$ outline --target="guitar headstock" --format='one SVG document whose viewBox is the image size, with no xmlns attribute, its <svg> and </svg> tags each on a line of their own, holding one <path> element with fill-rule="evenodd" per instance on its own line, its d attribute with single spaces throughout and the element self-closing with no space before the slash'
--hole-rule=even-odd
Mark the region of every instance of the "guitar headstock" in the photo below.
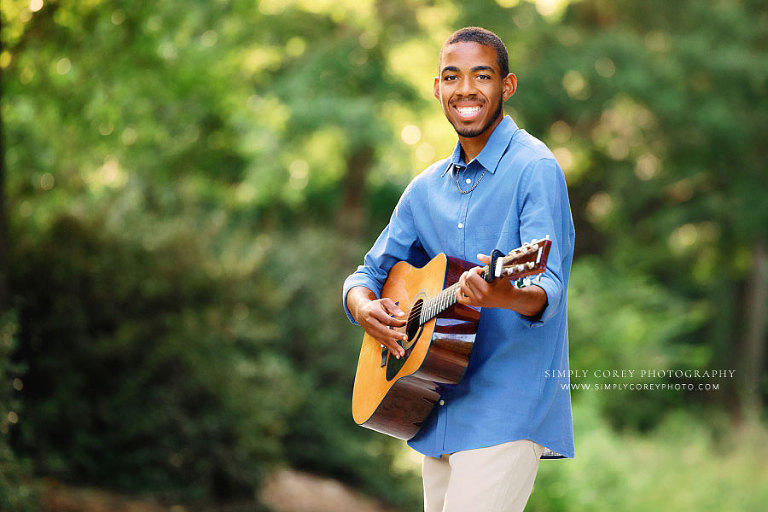
<svg viewBox="0 0 768 512">
<path fill-rule="evenodd" d="M 491 272 L 494 278 L 506 277 L 512 280 L 516 280 L 534 275 L 543 273 L 546 269 L 547 261 L 551 245 L 551 241 L 548 236 L 545 238 L 532 241 L 524 244 L 520 247 L 511 251 L 505 256 L 496 258 L 489 266 Z"/>
</svg>

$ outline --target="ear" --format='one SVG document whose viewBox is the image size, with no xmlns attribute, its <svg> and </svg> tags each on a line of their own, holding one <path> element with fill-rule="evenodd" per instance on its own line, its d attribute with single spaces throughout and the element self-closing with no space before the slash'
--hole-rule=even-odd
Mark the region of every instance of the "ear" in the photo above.
<svg viewBox="0 0 768 512">
<path fill-rule="evenodd" d="M 440 100 L 439 87 L 439 81 L 440 83 L 439 77 L 435 77 L 434 82 L 434 97 L 439 100 Z"/>
<path fill-rule="evenodd" d="M 509 73 L 506 77 L 503 78 L 503 100 L 505 101 L 512 96 L 516 92 L 517 86 L 517 77 L 513 73 Z"/>
</svg>

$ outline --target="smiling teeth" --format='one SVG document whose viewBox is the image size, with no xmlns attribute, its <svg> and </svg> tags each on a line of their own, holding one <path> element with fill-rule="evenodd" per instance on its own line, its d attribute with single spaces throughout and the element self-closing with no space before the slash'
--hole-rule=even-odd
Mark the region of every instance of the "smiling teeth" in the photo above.
<svg viewBox="0 0 768 512">
<path fill-rule="evenodd" d="M 468 115 L 473 114 L 479 112 L 480 108 L 479 106 L 474 106 L 476 107 L 457 107 L 458 112 L 463 115 Z"/>
</svg>

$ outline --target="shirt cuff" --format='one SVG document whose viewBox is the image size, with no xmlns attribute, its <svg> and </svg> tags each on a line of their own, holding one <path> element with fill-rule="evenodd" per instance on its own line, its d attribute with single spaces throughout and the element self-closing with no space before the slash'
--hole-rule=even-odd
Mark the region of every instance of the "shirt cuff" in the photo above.
<svg viewBox="0 0 768 512">
<path fill-rule="evenodd" d="M 531 286 L 538 286 L 544 290 L 547 297 L 547 301 L 542 311 L 538 314 L 534 316 L 528 316 L 520 315 L 523 320 L 532 328 L 539 327 L 543 325 L 557 313 L 557 303 L 559 302 L 560 290 L 556 283 L 544 277 L 539 281 Z"/>
<path fill-rule="evenodd" d="M 351 275 L 345 280 L 343 288 L 343 295 L 342 297 L 344 310 L 350 322 L 356 325 L 360 325 L 354 318 L 349 310 L 347 303 L 347 297 L 350 290 L 355 287 L 360 286 L 364 287 L 372 291 L 378 300 L 380 297 L 380 292 L 378 284 L 376 281 L 365 275 L 360 273 L 356 273 Z"/>
</svg>

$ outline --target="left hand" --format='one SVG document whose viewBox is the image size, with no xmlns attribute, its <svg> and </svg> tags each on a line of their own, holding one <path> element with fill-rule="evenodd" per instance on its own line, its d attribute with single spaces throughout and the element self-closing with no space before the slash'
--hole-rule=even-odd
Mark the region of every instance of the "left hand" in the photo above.
<svg viewBox="0 0 768 512">
<path fill-rule="evenodd" d="M 457 290 L 457 301 L 462 304 L 474 306 L 487 307 L 509 307 L 514 300 L 514 296 L 516 289 L 511 283 L 509 279 L 498 279 L 489 284 L 481 275 L 483 267 L 477 266 L 463 273 L 459 280 L 459 287 Z M 490 256 L 483 254 L 478 254 L 477 257 L 480 262 L 486 265 L 490 262 Z"/>
<path fill-rule="evenodd" d="M 487 308 L 492 307 L 510 309 L 528 317 L 535 317 L 541 314 L 547 304 L 547 295 L 544 289 L 537 285 L 520 288 L 516 287 L 508 278 L 495 279 L 492 283 L 488 283 L 481 275 L 483 267 L 475 267 L 463 273 L 459 280 L 460 285 L 457 291 L 457 301 L 462 304 Z M 485 265 L 490 264 L 490 256 L 482 254 L 477 254 L 478 260 Z"/>
</svg>

